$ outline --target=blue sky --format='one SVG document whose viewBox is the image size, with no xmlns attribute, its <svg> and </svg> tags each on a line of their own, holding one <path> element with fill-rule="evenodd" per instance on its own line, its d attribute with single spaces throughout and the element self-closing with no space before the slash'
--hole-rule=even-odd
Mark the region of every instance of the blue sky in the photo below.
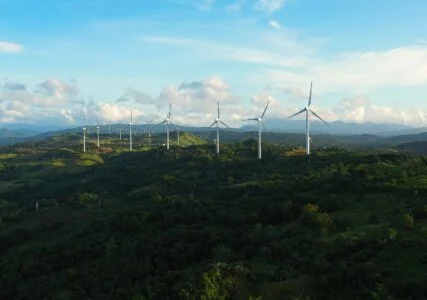
<svg viewBox="0 0 427 300">
<path fill-rule="evenodd" d="M 80 122 L 82 111 L 105 120 L 125 120 L 131 107 L 140 120 L 158 118 L 165 113 L 168 102 L 172 102 L 175 118 L 182 123 L 205 124 L 215 112 L 215 102 L 220 100 L 225 117 L 238 126 L 242 117 L 258 114 L 265 106 L 267 94 L 272 96 L 270 117 L 286 117 L 306 104 L 309 84 L 313 80 L 313 106 L 327 120 L 391 122 L 422 126 L 427 112 L 427 29 L 427 1 L 417 0 L 400 1 L 396 0 L 331 0 L 327 1 L 305 0 L 158 0 L 154 1 L 114 0 L 0 0 L 0 77 L 2 81 L 0 116 L 1 122 L 20 122 L 29 116 L 39 122 Z M 25 85 L 25 89 L 12 88 L 18 83 Z"/>
</svg>

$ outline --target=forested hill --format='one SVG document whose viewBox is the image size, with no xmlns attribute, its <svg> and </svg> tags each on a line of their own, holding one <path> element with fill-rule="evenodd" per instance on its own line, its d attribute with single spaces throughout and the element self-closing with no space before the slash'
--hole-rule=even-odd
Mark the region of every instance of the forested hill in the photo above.
<svg viewBox="0 0 427 300">
<path fill-rule="evenodd" d="M 220 156 L 215 155 L 213 145 L 204 145 L 155 149 L 139 144 L 132 153 L 115 149 L 123 143 L 109 139 L 100 151 L 83 154 L 76 137 L 2 148 L 0 182 L 0 210 L 1 222 L 0 247 L 0 299 L 330 299 L 424 299 L 427 295 L 427 173 L 425 157 L 392 153 L 356 153 L 337 149 L 315 150 L 309 159 L 300 149 L 263 144 L 263 160 L 256 160 L 256 143 L 250 141 L 222 146 Z M 35 207 L 37 201 L 40 207 L 37 213 Z"/>
</svg>

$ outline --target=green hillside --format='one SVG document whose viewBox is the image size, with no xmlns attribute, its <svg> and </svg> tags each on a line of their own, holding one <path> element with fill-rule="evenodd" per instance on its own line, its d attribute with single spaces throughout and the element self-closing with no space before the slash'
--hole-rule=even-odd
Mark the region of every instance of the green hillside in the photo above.
<svg viewBox="0 0 427 300">
<path fill-rule="evenodd" d="M 263 160 L 256 160 L 256 141 L 250 140 L 221 146 L 220 156 L 214 155 L 214 144 L 205 144 L 198 138 L 184 132 L 181 136 L 181 148 L 173 144 L 170 152 L 162 146 L 164 134 L 154 136 L 150 141 L 144 135 L 135 138 L 135 151 L 128 152 L 125 138 L 121 141 L 115 136 L 103 136 L 101 147 L 97 148 L 91 136 L 86 154 L 81 153 L 81 139 L 78 134 L 55 137 L 42 141 L 3 147 L 0 157 L 0 283 L 0 299 L 366 299 L 423 299 L 427 293 L 427 258 L 424 250 L 427 246 L 427 158 L 396 152 L 358 152 L 335 149 L 316 149 L 308 159 L 299 148 L 267 144 L 263 144 Z"/>
<path fill-rule="evenodd" d="M 400 144 L 395 147 L 398 151 L 416 154 L 427 154 L 427 141 L 420 141 L 416 142 L 412 142 Z"/>
</svg>

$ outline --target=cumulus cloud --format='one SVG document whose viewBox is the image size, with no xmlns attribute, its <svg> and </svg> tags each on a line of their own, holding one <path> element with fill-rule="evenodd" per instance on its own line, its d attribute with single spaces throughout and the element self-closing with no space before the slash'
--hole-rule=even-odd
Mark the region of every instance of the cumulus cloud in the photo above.
<svg viewBox="0 0 427 300">
<path fill-rule="evenodd" d="M 269 96 L 271 100 L 266 116 L 266 122 L 270 118 L 280 118 L 284 119 L 304 107 L 306 103 L 297 103 L 286 101 L 282 98 L 283 94 L 298 98 L 307 98 L 309 89 L 305 92 L 301 89 L 293 87 L 279 89 L 267 89 L 252 96 L 248 105 L 233 93 L 229 83 L 218 77 L 212 77 L 201 80 L 197 80 L 170 85 L 160 90 L 157 96 L 151 96 L 134 88 L 129 87 L 125 89 L 125 102 L 119 101 L 114 103 L 100 102 L 90 98 L 85 101 L 82 97 L 80 90 L 75 84 L 71 84 L 55 79 L 46 80 L 36 85 L 35 92 L 31 92 L 26 85 L 15 81 L 3 80 L 0 105 L 0 122 L 44 122 L 48 120 L 70 126 L 75 125 L 83 125 L 84 115 L 86 115 L 88 125 L 95 126 L 98 118 L 101 124 L 105 124 L 109 121 L 116 123 L 128 123 L 130 119 L 130 111 L 133 111 L 134 123 L 142 124 L 147 120 L 154 120 L 160 122 L 167 115 L 169 103 L 172 103 L 172 119 L 175 123 L 198 126 L 209 126 L 217 114 L 217 101 L 221 106 L 221 118 L 228 124 L 232 126 L 243 126 L 242 118 L 260 116 L 264 110 Z M 313 105 L 313 109 L 328 122 L 336 120 L 360 122 L 403 123 L 411 125 L 424 125 L 426 111 L 406 109 L 400 110 L 378 105 L 366 97 L 349 97 L 341 99 L 337 105 L 327 109 Z"/>
<path fill-rule="evenodd" d="M 18 82 L 13 82 L 7 79 L 8 78 L 3 78 L 2 82 L 0 82 L 0 88 L 2 88 L 8 90 L 24 90 L 26 89 L 26 85 Z"/>
<path fill-rule="evenodd" d="M 144 105 L 145 104 L 154 104 L 159 106 L 157 107 L 161 107 L 155 101 L 155 99 L 149 95 L 145 93 L 138 91 L 131 87 L 126 87 L 128 88 L 125 88 L 124 94 L 117 99 L 116 102 L 120 103 L 121 102 L 128 102 L 132 100 L 133 101 L 138 104 Z"/>
<path fill-rule="evenodd" d="M 0 41 L 0 53 L 18 53 L 23 51 L 23 46 L 15 43 L 3 41 Z"/>
<path fill-rule="evenodd" d="M 62 105 L 73 102 L 79 102 L 79 91 L 77 87 L 56 79 L 48 79 L 36 85 L 34 92 L 27 90 L 24 84 L 17 82 L 12 82 L 6 79 L 2 85 L 2 92 L 0 98 L 4 101 L 14 101 L 44 107 L 56 105 Z"/>
<path fill-rule="evenodd" d="M 150 104 L 155 105 L 158 109 L 166 107 L 169 103 L 173 103 L 173 107 L 184 113 L 202 112 L 206 112 L 215 107 L 217 101 L 231 103 L 235 103 L 236 99 L 231 94 L 229 85 L 220 78 L 212 77 L 204 80 L 188 82 L 183 82 L 178 85 L 167 85 L 155 98 L 149 95 L 133 88 L 127 88 L 125 94 L 118 99 L 117 102 L 133 101 L 138 104 Z"/>
<path fill-rule="evenodd" d="M 347 121 L 360 123 L 364 122 L 387 123 L 396 123 L 419 126 L 423 126 L 425 123 L 425 114 L 422 110 L 410 109 L 403 110 L 374 104 L 371 100 L 361 97 L 357 97 L 353 98 L 345 98 L 340 101 L 336 110 L 339 114 L 339 119 L 343 121 Z"/>
<path fill-rule="evenodd" d="M 62 120 L 67 120 L 73 123 L 74 119 L 68 108 L 80 104 L 79 100 L 81 95 L 79 90 L 76 85 L 70 84 L 57 79 L 48 79 L 36 85 L 34 91 L 28 90 L 27 85 L 17 81 L 13 81 L 4 77 L 0 85 L 0 101 L 2 104 L 2 114 L 6 117 L 8 122 L 16 122 L 20 121 L 27 122 L 41 119 L 47 117 L 55 116 L 57 117 L 62 116 Z"/>
</svg>

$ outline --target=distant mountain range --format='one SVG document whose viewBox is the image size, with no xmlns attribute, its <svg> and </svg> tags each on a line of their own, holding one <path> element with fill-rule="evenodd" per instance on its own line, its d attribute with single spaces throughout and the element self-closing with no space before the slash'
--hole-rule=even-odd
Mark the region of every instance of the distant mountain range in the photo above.
<svg viewBox="0 0 427 300">
<path fill-rule="evenodd" d="M 369 122 L 363 123 L 356 123 L 337 121 L 332 122 L 327 126 L 321 122 L 313 120 L 310 124 L 310 128 L 313 133 L 319 133 L 345 135 L 364 134 L 371 134 L 385 136 L 390 136 L 406 134 L 416 134 L 427 131 L 427 127 L 417 128 L 401 124 L 391 124 Z M 2 124 L 0 127 L 11 131 L 8 133 L 0 134 L 0 138 L 7 137 L 16 137 L 29 136 L 43 133 L 52 132 L 62 133 L 67 132 L 75 132 L 80 130 L 81 126 L 74 128 L 68 128 L 63 126 L 40 124 Z M 269 131 L 274 132 L 278 132 L 301 133 L 305 131 L 305 120 L 291 120 L 279 118 L 266 118 L 265 123 Z M 242 126 L 235 129 L 241 131 L 252 131 L 256 129 L 256 122 L 242 122 Z M 181 126 L 181 129 L 189 132 L 211 130 L 207 127 Z M 128 124 L 114 124 L 111 129 L 115 131 L 119 128 L 127 128 Z M 154 126 L 155 131 L 165 131 L 165 126 Z M 143 130 L 146 125 L 136 125 L 137 130 L 139 129 Z M 107 131 L 108 125 L 101 126 L 103 132 Z"/>
<path fill-rule="evenodd" d="M 311 121 L 310 126 L 312 135 L 322 136 L 320 140 L 328 140 L 328 146 L 333 140 L 338 145 L 344 143 L 346 145 L 395 145 L 403 143 L 427 141 L 427 128 L 417 128 L 399 124 L 380 124 L 370 122 L 366 123 L 348 123 L 340 121 L 331 122 L 329 126 L 317 121 Z M 67 128 L 63 128 L 56 126 L 25 124 L 4 124 L 0 131 L 0 145 L 6 145 L 29 140 L 41 140 L 53 136 L 61 135 L 69 133 L 81 133 L 82 127 Z M 302 136 L 305 131 L 305 120 L 287 120 L 276 118 L 269 118 L 265 122 L 269 132 L 277 138 L 272 139 L 289 142 L 294 140 L 294 136 Z M 227 136 L 230 141 L 240 141 L 253 135 L 249 133 L 257 130 L 256 122 L 246 123 L 241 122 L 245 125 L 239 128 L 220 130 L 230 132 Z M 208 127 L 179 126 L 181 131 L 192 132 L 208 140 L 215 137 L 208 134 L 215 130 Z M 111 132 L 118 135 L 119 129 L 124 129 L 123 133 L 126 137 L 128 130 L 128 124 L 111 124 Z M 165 133 L 165 125 L 155 125 L 151 128 L 156 133 Z M 134 131 L 138 133 L 142 133 L 147 130 L 146 125 L 134 125 Z M 108 125 L 102 125 L 99 133 L 104 134 L 108 133 Z M 89 126 L 89 133 L 93 134 L 97 129 L 93 126 Z M 170 129 L 175 132 L 175 127 Z M 301 143 L 305 142 L 302 138 Z M 279 134 L 280 138 L 276 135 Z"/>
</svg>

